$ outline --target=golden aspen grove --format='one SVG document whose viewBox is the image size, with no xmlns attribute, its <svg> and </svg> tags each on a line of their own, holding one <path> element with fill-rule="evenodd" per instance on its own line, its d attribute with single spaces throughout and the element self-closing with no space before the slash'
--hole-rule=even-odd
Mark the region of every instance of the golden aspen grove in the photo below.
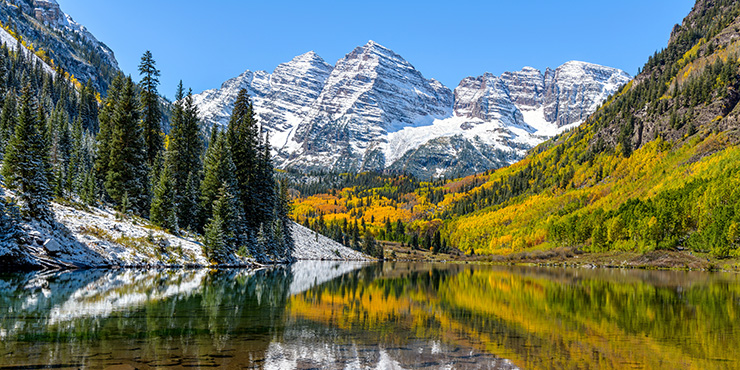
<svg viewBox="0 0 740 370">
<path fill-rule="evenodd" d="M 740 49 L 740 5 L 730 1 L 720 1 L 712 7 L 693 11 L 673 32 L 668 46 L 649 58 L 641 73 L 610 98 L 579 127 L 557 136 L 533 149 L 526 158 L 510 166 L 459 179 L 441 179 L 425 182 L 402 176 L 373 174 L 341 175 L 336 188 L 329 182 L 322 191 L 296 197 L 292 214 L 294 219 L 340 241 L 357 224 L 378 239 L 409 243 L 415 235 L 422 241 L 439 232 L 444 243 L 467 254 L 507 254 L 564 247 L 578 247 L 584 251 L 629 251 L 642 253 L 659 249 L 695 251 L 721 258 L 740 256 L 740 157 L 738 124 L 740 116 L 740 87 L 738 53 Z M 403 224 L 403 236 L 396 231 L 398 220 Z"/>
</svg>

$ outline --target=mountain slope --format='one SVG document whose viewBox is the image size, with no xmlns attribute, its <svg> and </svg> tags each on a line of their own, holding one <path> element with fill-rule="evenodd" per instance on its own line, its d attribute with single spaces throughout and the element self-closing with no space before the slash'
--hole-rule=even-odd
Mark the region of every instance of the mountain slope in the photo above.
<svg viewBox="0 0 740 370">
<path fill-rule="evenodd" d="M 400 219 L 407 234 L 423 240 L 439 232 L 443 241 L 468 253 L 504 254 L 560 247 L 577 247 L 587 251 L 629 251 L 646 252 L 658 249 L 689 249 L 696 253 L 709 253 L 717 257 L 740 256 L 740 73 L 740 4 L 733 1 L 710 1 L 700 0 L 680 26 L 675 26 L 667 47 L 649 58 L 641 73 L 611 97 L 581 125 L 536 147 L 522 160 L 508 167 L 455 180 L 416 184 L 414 189 L 401 191 L 397 179 L 381 179 L 366 186 L 360 184 L 327 194 L 300 198 L 294 214 L 299 221 L 310 224 L 314 213 L 321 215 L 329 230 L 335 224 L 361 222 L 375 235 L 409 243 L 409 237 L 399 239 L 397 232 L 388 237 L 387 219 L 393 225 Z M 563 124 L 579 116 L 561 105 L 542 105 L 554 112 L 569 111 Z M 531 106 L 542 103 L 522 93 L 524 101 Z M 539 85 L 530 83 L 527 91 L 537 90 Z"/>
<path fill-rule="evenodd" d="M 74 21 L 71 16 L 64 13 L 55 0 L 0 0 L 0 21 L 6 31 L 22 38 L 24 44 L 43 57 L 47 63 L 62 68 L 68 73 L 84 84 L 90 81 L 95 89 L 100 92 L 105 92 L 113 77 L 119 70 L 113 51 L 103 43 L 98 40 L 82 25 Z M 14 46 L 17 41 L 8 39 L 4 36 L 3 41 Z"/>
<path fill-rule="evenodd" d="M 312 51 L 276 68 L 273 73 L 249 71 L 223 84 L 220 89 L 209 90 L 195 96 L 205 125 L 225 125 L 238 89 L 245 88 L 251 93 L 260 121 L 271 131 L 277 166 L 308 171 L 338 171 L 389 170 L 410 173 L 421 177 L 464 175 L 509 164 L 523 157 L 527 150 L 549 137 L 581 123 L 605 98 L 630 79 L 629 75 L 617 69 L 573 61 L 544 73 L 529 67 L 517 72 L 508 72 L 499 77 L 489 74 L 464 79 L 453 92 L 434 79 L 427 79 L 408 62 L 388 48 L 371 41 L 348 54 L 331 67 Z"/>
</svg>

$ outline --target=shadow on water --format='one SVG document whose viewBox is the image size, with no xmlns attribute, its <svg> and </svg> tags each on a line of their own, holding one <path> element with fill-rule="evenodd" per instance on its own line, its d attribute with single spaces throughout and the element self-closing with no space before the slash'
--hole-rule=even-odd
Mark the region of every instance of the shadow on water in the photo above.
<svg viewBox="0 0 740 370">
<path fill-rule="evenodd" d="M 337 262 L 305 262 L 288 267 L 260 270 L 93 270 L 51 273 L 0 274 L 0 369 L 105 367 L 123 364 L 137 368 L 211 366 L 258 368 L 451 368 L 469 369 L 556 368 L 697 368 L 732 369 L 740 363 L 740 281 L 737 275 L 682 272 L 503 267 L 452 264 L 444 265 L 399 263 L 372 264 Z"/>
</svg>

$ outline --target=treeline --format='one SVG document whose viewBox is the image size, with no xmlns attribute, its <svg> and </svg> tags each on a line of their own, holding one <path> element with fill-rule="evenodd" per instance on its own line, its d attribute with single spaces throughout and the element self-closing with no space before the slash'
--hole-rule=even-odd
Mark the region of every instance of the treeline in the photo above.
<svg viewBox="0 0 740 370">
<path fill-rule="evenodd" d="M 263 261 L 290 261 L 293 247 L 289 217 L 289 202 L 287 184 L 274 179 L 268 137 L 259 126 L 246 90 L 240 91 L 235 109 L 228 126 L 222 133 L 217 128 L 207 137 L 202 134 L 191 92 L 185 92 L 181 82 L 176 93 L 169 133 L 163 131 L 161 106 L 157 90 L 160 73 L 150 52 L 143 54 L 139 68 L 141 80 L 137 86 L 130 77 L 119 74 L 114 78 L 101 105 L 96 101 L 96 93 L 89 83 L 79 92 L 59 74 L 48 73 L 21 48 L 12 51 L 3 45 L 0 49 L 0 149 L 4 187 L 15 191 L 18 206 L 5 200 L 0 204 L 0 218 L 9 220 L 7 225 L 17 225 L 19 217 L 46 223 L 53 220 L 52 199 L 84 206 L 111 205 L 123 216 L 142 217 L 173 233 L 188 232 L 202 234 L 208 259 L 217 263 L 229 263 L 235 254 Z M 8 226 L 0 239 L 17 238 L 16 226 Z"/>
</svg>

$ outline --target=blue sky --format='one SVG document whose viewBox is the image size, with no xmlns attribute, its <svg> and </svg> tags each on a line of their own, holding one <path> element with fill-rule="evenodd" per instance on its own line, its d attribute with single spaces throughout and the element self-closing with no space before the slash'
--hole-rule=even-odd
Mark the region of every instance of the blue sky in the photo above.
<svg viewBox="0 0 740 370">
<path fill-rule="evenodd" d="M 479 75 L 487 71 L 496 74 L 529 66 L 541 69 L 557 66 L 569 60 L 579 60 L 617 67 L 634 75 L 653 52 L 665 46 L 673 25 L 680 22 L 695 3 L 691 0 L 624 0 L 619 2 L 586 0 L 486 1 L 385 1 L 255 1 L 233 0 L 210 1 L 140 0 L 115 1 L 87 0 L 57 0 L 65 11 L 113 49 L 123 71 L 138 79 L 137 67 L 141 54 L 147 49 L 151 50 L 162 74 L 160 92 L 171 98 L 179 79 L 196 92 L 215 87 L 247 69 L 272 71 L 277 65 L 312 49 L 332 65 L 347 53 L 371 39 L 397 52 L 429 78 L 436 78 L 452 89 L 465 77 Z"/>
</svg>

